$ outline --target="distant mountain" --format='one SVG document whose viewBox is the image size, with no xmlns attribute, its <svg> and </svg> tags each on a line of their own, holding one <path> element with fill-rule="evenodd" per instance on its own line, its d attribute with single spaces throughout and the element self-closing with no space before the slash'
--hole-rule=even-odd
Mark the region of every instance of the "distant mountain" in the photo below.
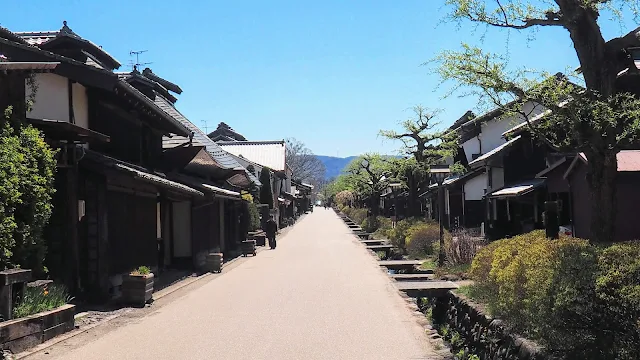
<svg viewBox="0 0 640 360">
<path fill-rule="evenodd" d="M 326 168 L 326 179 L 331 179 L 340 175 L 342 171 L 353 159 L 357 158 L 357 156 L 354 156 L 342 158 L 337 157 L 316 155 L 317 158 L 322 161 Z"/>
</svg>

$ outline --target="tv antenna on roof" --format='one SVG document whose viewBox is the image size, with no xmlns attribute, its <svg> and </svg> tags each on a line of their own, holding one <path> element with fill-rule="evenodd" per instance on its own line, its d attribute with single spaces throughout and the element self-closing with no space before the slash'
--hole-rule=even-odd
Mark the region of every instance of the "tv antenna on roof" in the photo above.
<svg viewBox="0 0 640 360">
<path fill-rule="evenodd" d="M 201 119 L 202 125 L 203 123 L 202 129 L 204 130 L 205 134 L 206 134 L 210 133 L 208 131 L 209 127 L 208 124 L 208 120 L 203 119 L 202 121 Z"/>
<path fill-rule="evenodd" d="M 140 63 L 139 59 L 140 55 L 146 52 L 148 52 L 148 50 L 142 50 L 138 51 L 131 51 L 129 52 L 130 56 L 135 56 L 136 59 L 134 64 L 133 60 L 130 61 L 130 65 L 132 68 L 132 70 L 135 70 L 143 66 L 144 66 L 152 64 L 152 62 L 150 62 Z"/>
</svg>

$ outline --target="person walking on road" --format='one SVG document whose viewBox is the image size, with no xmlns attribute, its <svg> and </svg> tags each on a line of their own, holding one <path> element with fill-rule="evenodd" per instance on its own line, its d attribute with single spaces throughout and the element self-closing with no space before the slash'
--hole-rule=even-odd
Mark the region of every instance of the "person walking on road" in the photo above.
<svg viewBox="0 0 640 360">
<path fill-rule="evenodd" d="M 278 228 L 277 224 L 274 219 L 274 218 L 273 214 L 267 222 L 266 221 L 265 229 L 266 235 L 269 241 L 269 245 L 271 249 L 275 249 L 276 247 L 276 235 Z"/>
</svg>

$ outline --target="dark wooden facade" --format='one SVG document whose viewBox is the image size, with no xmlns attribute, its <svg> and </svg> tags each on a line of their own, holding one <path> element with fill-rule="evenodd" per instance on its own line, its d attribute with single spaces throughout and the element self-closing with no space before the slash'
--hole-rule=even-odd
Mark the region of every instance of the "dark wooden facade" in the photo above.
<svg viewBox="0 0 640 360">
<path fill-rule="evenodd" d="M 520 234 L 543 227 L 542 216 L 544 209 L 544 202 L 547 198 L 547 193 L 544 186 L 539 186 L 532 191 L 519 195 L 508 196 L 497 198 L 488 197 L 485 212 L 487 226 L 485 230 L 487 238 L 493 240 Z M 505 188 L 527 181 L 535 179 L 536 175 L 547 167 L 547 156 L 553 151 L 547 146 L 542 144 L 527 132 L 520 133 L 521 138 L 508 148 L 502 150 L 502 154 L 488 166 L 493 168 L 498 167 L 503 168 L 504 184 Z"/>
<path fill-rule="evenodd" d="M 567 200 L 567 206 L 563 206 L 562 218 L 569 218 L 573 229 L 573 235 L 580 238 L 589 239 L 591 235 L 591 194 L 586 180 L 587 166 L 579 160 L 566 177 L 564 177 L 568 166 L 550 172 L 547 176 L 547 182 L 553 185 L 553 190 L 567 190 L 567 193 L 557 193 L 563 195 L 563 199 Z M 617 193 L 616 197 L 617 207 L 617 214 L 615 226 L 615 237 L 612 241 L 623 241 L 640 239 L 640 228 L 637 224 L 637 207 L 640 202 L 640 191 L 638 187 L 640 180 L 640 171 L 624 171 L 617 174 Z"/>
</svg>

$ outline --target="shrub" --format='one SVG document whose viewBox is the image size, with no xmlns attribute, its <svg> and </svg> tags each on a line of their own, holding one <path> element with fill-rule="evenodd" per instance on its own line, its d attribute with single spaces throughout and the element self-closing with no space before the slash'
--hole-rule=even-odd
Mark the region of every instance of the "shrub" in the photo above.
<svg viewBox="0 0 640 360">
<path fill-rule="evenodd" d="M 19 299 L 16 305 L 13 309 L 13 318 L 20 318 L 35 314 L 40 312 L 52 310 L 56 308 L 65 305 L 73 299 L 68 294 L 64 286 L 57 284 L 52 284 L 46 287 L 26 287 L 23 295 L 21 299 Z"/>
<path fill-rule="evenodd" d="M 343 212 L 346 216 L 351 217 L 351 215 L 353 210 L 354 209 L 348 206 L 344 206 L 342 210 L 342 214 Z"/>
<path fill-rule="evenodd" d="M 414 225 L 407 230 L 406 241 L 408 254 L 413 257 L 422 258 L 426 256 L 433 255 L 436 251 L 437 245 L 439 241 L 439 228 L 437 224 L 425 223 L 419 223 Z"/>
<path fill-rule="evenodd" d="M 445 252 L 447 261 L 453 265 L 470 264 L 478 251 L 484 244 L 483 238 L 475 237 L 467 230 L 465 229 L 455 230 L 451 235 L 445 236 Z"/>
<path fill-rule="evenodd" d="M 379 217 L 368 217 L 363 220 L 363 221 L 361 225 L 362 229 L 366 232 L 371 233 L 373 233 L 377 231 L 380 225 L 378 221 Z"/>
<path fill-rule="evenodd" d="M 271 210 L 274 206 L 274 201 L 272 188 L 271 183 L 271 170 L 264 166 L 261 172 L 259 180 L 262 184 L 259 195 L 260 195 L 260 203 L 268 205 Z"/>
<path fill-rule="evenodd" d="M 413 226 L 420 223 L 425 223 L 419 218 L 408 218 L 397 222 L 396 227 L 388 231 L 389 239 L 393 245 L 402 250 L 406 252 L 406 242 L 409 229 Z"/>
<path fill-rule="evenodd" d="M 378 224 L 378 226 L 376 230 L 375 229 L 374 237 L 378 238 L 382 238 L 386 239 L 390 237 L 391 225 L 391 219 L 381 216 L 375 217 Z"/>
<path fill-rule="evenodd" d="M 599 270 L 596 282 L 596 292 L 599 300 L 606 304 L 607 313 L 605 317 L 606 325 L 615 324 L 616 329 L 606 329 L 610 331 L 611 337 L 605 340 L 605 345 L 609 344 L 611 348 L 622 349 L 617 355 L 621 359 L 630 359 L 637 355 L 637 347 L 640 341 L 640 241 L 612 245 L 601 253 L 598 264 Z"/>
<path fill-rule="evenodd" d="M 140 266 L 136 269 L 134 270 L 129 274 L 134 275 L 147 275 L 151 273 L 151 271 L 149 267 L 145 266 Z"/>
<path fill-rule="evenodd" d="M 361 208 L 357 208 L 359 209 L 353 209 L 351 213 L 350 218 L 357 224 L 361 225 L 363 222 L 367 217 L 367 209 Z"/>
<path fill-rule="evenodd" d="M 471 273 L 480 292 L 486 295 L 486 301 L 490 312 L 505 319 L 514 330 L 539 341 L 550 349 L 561 353 L 569 358 L 592 359 L 632 359 L 636 357 L 635 348 L 640 340 L 640 331 L 638 321 L 640 314 L 640 243 L 617 244 L 601 252 L 585 240 L 564 237 L 553 241 L 546 239 L 544 231 L 536 231 L 492 243 L 480 250 L 473 260 Z"/>
<path fill-rule="evenodd" d="M 252 202 L 247 202 L 246 205 L 249 218 L 249 226 L 248 231 L 255 231 L 261 228 L 260 216 L 258 208 L 256 204 Z"/>
<path fill-rule="evenodd" d="M 55 152 L 46 144 L 40 131 L 30 126 L 12 128 L 8 121 L 3 121 L 0 126 L 0 204 L 0 270 L 13 267 L 31 268 L 36 275 L 46 272 L 43 264 L 46 251 L 46 244 L 43 238 L 43 230 L 49 220 L 52 210 L 51 200 L 54 190 L 53 183 L 56 169 Z M 5 119 L 11 118 L 12 112 L 10 107 L 5 113 Z"/>
</svg>

